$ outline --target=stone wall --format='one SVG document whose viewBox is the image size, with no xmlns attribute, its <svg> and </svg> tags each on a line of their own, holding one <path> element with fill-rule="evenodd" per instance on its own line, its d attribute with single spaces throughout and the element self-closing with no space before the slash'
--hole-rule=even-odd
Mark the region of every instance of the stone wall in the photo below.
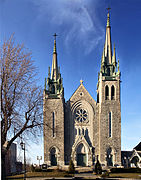
<svg viewBox="0 0 141 180">
<path fill-rule="evenodd" d="M 64 165 L 64 99 L 60 98 L 51 98 L 47 96 L 44 99 L 44 161 L 49 165 L 51 164 L 50 159 L 50 152 L 52 147 L 55 147 L 56 149 L 57 164 L 62 165 Z M 52 114 L 54 111 L 54 120 L 55 124 L 54 133 L 54 138 L 53 135 L 53 119 Z"/>
<path fill-rule="evenodd" d="M 120 97 L 120 81 L 121 80 L 117 79 L 111 81 L 107 81 L 102 79 L 100 81 L 99 92 L 100 92 L 99 115 L 99 119 L 100 127 L 99 125 L 100 138 L 100 142 L 99 146 L 100 151 L 99 158 L 100 162 L 106 166 L 107 166 L 107 156 L 112 156 L 113 161 L 113 165 L 121 165 L 121 116 Z M 107 100 L 105 100 L 105 86 L 108 85 L 109 89 L 109 99 Z M 115 89 L 115 97 L 112 101 L 111 98 L 111 86 L 114 85 Z M 109 135 L 109 112 L 111 112 L 111 118 L 112 116 L 111 123 L 111 138 Z M 107 155 L 107 152 L 109 148 L 111 148 L 111 152 L 110 155 Z"/>
</svg>

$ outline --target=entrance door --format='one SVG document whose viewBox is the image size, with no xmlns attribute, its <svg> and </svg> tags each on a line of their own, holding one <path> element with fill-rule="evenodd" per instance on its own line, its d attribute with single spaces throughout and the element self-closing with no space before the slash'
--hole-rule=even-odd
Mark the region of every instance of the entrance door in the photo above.
<svg viewBox="0 0 141 180">
<path fill-rule="evenodd" d="M 86 154 L 80 153 L 78 154 L 77 155 L 77 165 L 80 166 L 86 166 Z"/>
<path fill-rule="evenodd" d="M 51 158 L 51 165 L 53 166 L 57 166 L 57 160 L 54 153 L 53 155 L 52 153 Z"/>
<path fill-rule="evenodd" d="M 50 151 L 50 156 L 51 166 L 57 166 L 57 161 L 56 152 L 56 148 L 54 146 Z"/>
</svg>

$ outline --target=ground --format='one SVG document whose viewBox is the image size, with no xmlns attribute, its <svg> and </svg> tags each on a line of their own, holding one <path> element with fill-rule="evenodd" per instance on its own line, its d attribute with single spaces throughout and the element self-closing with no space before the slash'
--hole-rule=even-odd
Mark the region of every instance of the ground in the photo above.
<svg viewBox="0 0 141 180">
<path fill-rule="evenodd" d="M 76 172 L 73 176 L 73 174 L 68 174 L 66 171 L 62 170 L 58 171 L 60 170 L 55 169 L 51 171 L 47 172 L 28 172 L 27 175 L 28 178 L 25 179 L 29 180 L 34 179 L 38 180 L 42 180 L 53 179 L 53 178 L 58 179 L 74 179 L 75 176 L 75 179 L 95 179 L 102 178 L 98 175 L 95 175 L 95 173 L 93 173 L 92 168 L 88 168 L 84 167 L 82 168 L 76 168 Z M 127 178 L 130 179 L 141 179 L 141 173 L 110 173 L 108 179 L 114 179 L 112 178 L 119 179 Z M 18 179 L 23 179 L 23 175 L 17 175 L 15 176 L 7 177 L 7 180 L 13 179 L 11 180 Z M 68 177 L 69 176 L 71 177 Z"/>
</svg>

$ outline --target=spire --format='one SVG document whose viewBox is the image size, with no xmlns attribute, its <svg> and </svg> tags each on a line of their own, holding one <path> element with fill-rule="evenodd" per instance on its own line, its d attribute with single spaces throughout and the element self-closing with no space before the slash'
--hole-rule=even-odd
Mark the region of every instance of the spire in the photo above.
<svg viewBox="0 0 141 180">
<path fill-rule="evenodd" d="M 104 46 L 102 57 L 101 65 L 103 65 L 105 62 L 105 48 Z"/>
<path fill-rule="evenodd" d="M 56 43 L 56 38 L 57 34 L 56 33 L 52 36 L 54 36 L 54 43 L 53 56 L 52 63 L 51 76 L 52 81 L 53 80 L 57 80 L 58 78 L 58 69 L 57 56 Z"/>
<path fill-rule="evenodd" d="M 45 77 L 45 83 L 44 88 L 46 91 L 46 79 Z"/>
<path fill-rule="evenodd" d="M 50 73 L 50 66 L 48 69 L 48 75 L 47 82 L 46 86 L 47 84 L 47 89 L 46 91 L 48 95 L 48 96 L 52 97 L 53 94 L 53 97 L 64 97 L 63 79 L 61 78 L 60 67 L 58 67 L 57 57 L 56 42 L 56 35 L 57 37 L 56 33 L 52 36 L 54 36 L 54 41 L 53 56 L 52 61 L 51 76 Z"/>
<path fill-rule="evenodd" d="M 108 11 L 107 16 L 106 34 L 105 42 L 102 55 L 101 62 L 101 66 L 100 73 L 102 73 L 102 76 L 116 76 L 117 66 L 116 57 L 116 53 L 115 44 L 114 46 L 113 53 L 112 51 L 112 47 L 111 34 L 110 17 L 110 9 L 112 8 L 107 8 Z"/>
<path fill-rule="evenodd" d="M 119 67 L 119 58 L 118 61 L 118 72 L 120 72 Z"/>
<path fill-rule="evenodd" d="M 50 78 L 50 67 L 48 67 L 48 78 Z"/>
<path fill-rule="evenodd" d="M 104 74 L 104 70 L 105 60 L 105 48 L 104 46 L 103 51 L 101 61 L 101 67 L 100 72 L 103 72 Z"/>
<path fill-rule="evenodd" d="M 105 55 L 107 62 L 107 64 L 111 64 L 112 62 L 112 47 L 111 38 L 111 34 L 110 19 L 110 12 L 109 14 L 110 8 L 107 8 L 108 12 L 107 17 L 107 23 L 106 32 L 105 47 Z"/>
<path fill-rule="evenodd" d="M 115 45 L 114 43 L 114 48 L 112 60 L 112 62 L 116 67 L 116 53 L 115 49 Z"/>
</svg>

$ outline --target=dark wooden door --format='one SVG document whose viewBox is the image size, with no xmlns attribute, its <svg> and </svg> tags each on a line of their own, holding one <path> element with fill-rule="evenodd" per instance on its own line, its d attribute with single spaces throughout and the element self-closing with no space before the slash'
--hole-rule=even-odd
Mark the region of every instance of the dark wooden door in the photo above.
<svg viewBox="0 0 141 180">
<path fill-rule="evenodd" d="M 54 153 L 53 155 L 52 153 L 51 158 L 51 165 L 53 166 L 57 166 L 57 159 Z"/>
<path fill-rule="evenodd" d="M 80 166 L 86 166 L 86 154 L 80 153 L 78 154 L 77 155 L 77 165 Z"/>
</svg>

